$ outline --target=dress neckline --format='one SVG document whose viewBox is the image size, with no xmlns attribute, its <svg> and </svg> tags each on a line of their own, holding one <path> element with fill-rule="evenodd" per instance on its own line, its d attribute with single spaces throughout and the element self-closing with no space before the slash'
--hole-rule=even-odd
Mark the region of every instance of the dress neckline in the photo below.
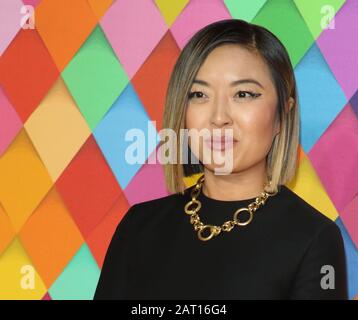
<svg viewBox="0 0 358 320">
<path fill-rule="evenodd" d="M 208 196 L 206 196 L 202 189 L 198 197 L 199 200 L 201 196 L 201 199 L 205 201 L 205 202 L 218 204 L 223 205 L 238 204 L 242 203 L 251 202 L 255 201 L 255 200 L 258 195 L 255 197 L 245 199 L 235 200 L 222 200 L 213 198 Z"/>
<path fill-rule="evenodd" d="M 260 195 L 258 194 L 257 196 L 245 199 L 235 200 L 223 200 L 212 198 L 208 196 L 201 190 L 198 197 L 198 200 L 210 205 L 225 206 L 235 206 L 244 204 L 248 204 L 255 201 L 255 199 Z M 188 194 L 189 200 L 191 197 L 190 192 L 195 186 L 194 184 L 189 190 Z M 281 189 L 280 191 L 280 188 L 278 194 L 273 197 L 277 197 L 281 192 L 284 187 L 282 184 Z"/>
</svg>

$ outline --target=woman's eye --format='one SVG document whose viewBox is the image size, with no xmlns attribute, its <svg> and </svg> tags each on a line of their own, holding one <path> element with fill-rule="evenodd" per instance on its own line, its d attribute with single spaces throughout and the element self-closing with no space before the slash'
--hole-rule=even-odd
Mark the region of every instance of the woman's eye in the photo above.
<svg viewBox="0 0 358 320">
<path fill-rule="evenodd" d="M 195 92 L 190 92 L 188 96 L 189 99 L 191 99 L 195 97 L 196 98 L 201 98 L 203 97 L 203 93 L 199 91 L 193 91 Z"/>
<path fill-rule="evenodd" d="M 250 91 L 238 91 L 237 94 L 239 97 L 240 98 L 256 98 L 260 96 L 262 94 L 252 92 Z"/>
<path fill-rule="evenodd" d="M 239 98 L 256 98 L 260 96 L 261 95 L 260 93 L 256 93 L 249 91 L 239 91 L 235 94 L 239 96 Z M 204 97 L 205 95 L 201 92 L 199 91 L 189 92 L 188 97 L 190 99 L 195 98 L 199 98 L 199 99 Z"/>
</svg>

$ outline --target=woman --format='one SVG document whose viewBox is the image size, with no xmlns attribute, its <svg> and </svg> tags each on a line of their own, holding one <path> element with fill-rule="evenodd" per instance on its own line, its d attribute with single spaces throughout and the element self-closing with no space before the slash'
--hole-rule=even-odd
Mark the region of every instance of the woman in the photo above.
<svg viewBox="0 0 358 320">
<path fill-rule="evenodd" d="M 167 91 L 163 127 L 172 129 L 178 134 L 181 129 L 208 129 L 212 135 L 203 141 L 198 135 L 190 136 L 187 145 L 177 141 L 178 157 L 188 150 L 198 161 L 170 163 L 164 165 L 166 182 L 171 195 L 131 206 L 117 227 L 107 252 L 94 299 L 347 299 L 346 265 L 343 241 L 338 226 L 285 186 L 295 175 L 299 137 L 299 113 L 294 75 L 288 54 L 279 40 L 265 28 L 236 19 L 229 19 L 213 23 L 198 31 L 183 49 L 174 68 Z M 230 173 L 220 173 L 216 161 L 202 161 L 210 153 L 209 159 L 230 150 L 233 158 Z M 193 186 L 186 188 L 182 178 L 194 175 L 198 178 Z M 225 129 L 231 132 L 230 140 L 223 140 Z"/>
</svg>

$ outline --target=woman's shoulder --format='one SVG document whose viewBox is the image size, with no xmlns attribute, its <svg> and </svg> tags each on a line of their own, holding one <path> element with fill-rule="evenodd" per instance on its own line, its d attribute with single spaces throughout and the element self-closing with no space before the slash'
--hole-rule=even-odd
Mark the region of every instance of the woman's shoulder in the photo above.
<svg viewBox="0 0 358 320">
<path fill-rule="evenodd" d="M 183 200 L 189 189 L 188 187 L 184 192 L 183 194 L 179 193 L 172 193 L 165 196 L 160 197 L 144 201 L 138 202 L 134 204 L 131 206 L 134 210 L 139 211 L 148 212 L 148 210 L 159 210 L 163 209 L 168 208 L 168 206 L 178 205 Z"/>
<path fill-rule="evenodd" d="M 276 203 L 281 209 L 278 214 L 283 223 L 287 225 L 291 229 L 298 230 L 309 237 L 326 228 L 339 230 L 338 225 L 324 213 L 315 207 L 285 185 L 281 185 L 281 194 Z"/>
<path fill-rule="evenodd" d="M 185 189 L 183 194 L 178 192 L 179 193 L 172 193 L 165 196 L 152 199 L 135 203 L 131 205 L 122 219 L 126 224 L 143 226 L 146 224 L 155 223 L 156 220 L 161 219 L 174 212 L 181 206 L 185 205 L 184 199 L 188 192 L 188 189 Z"/>
</svg>

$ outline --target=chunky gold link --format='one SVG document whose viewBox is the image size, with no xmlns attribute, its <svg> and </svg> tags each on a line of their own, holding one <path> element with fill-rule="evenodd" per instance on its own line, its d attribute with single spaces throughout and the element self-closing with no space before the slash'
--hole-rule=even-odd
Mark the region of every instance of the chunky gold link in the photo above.
<svg viewBox="0 0 358 320">
<path fill-rule="evenodd" d="M 253 219 L 253 215 L 259 208 L 265 204 L 268 197 L 276 195 L 278 191 L 270 193 L 266 192 L 265 189 L 266 183 L 264 186 L 264 191 L 256 198 L 254 202 L 250 203 L 247 207 L 240 208 L 235 211 L 233 216 L 233 220 L 225 221 L 221 226 L 217 226 L 208 224 L 206 225 L 201 221 L 198 213 L 201 208 L 201 202 L 197 199 L 201 191 L 204 180 L 204 174 L 197 180 L 196 186 L 191 190 L 191 200 L 185 205 L 184 210 L 190 217 L 190 223 L 194 225 L 194 230 L 197 231 L 198 238 L 203 241 L 207 241 L 211 239 L 221 233 L 221 231 L 229 232 L 236 226 L 245 226 L 249 224 Z M 240 213 L 245 211 L 249 213 L 249 218 L 245 221 L 240 221 L 239 217 Z M 209 235 L 204 237 L 203 233 L 207 230 L 209 230 Z M 268 185 L 270 185 L 272 181 L 268 181 Z"/>
<path fill-rule="evenodd" d="M 198 235 L 199 239 L 205 241 L 209 240 L 213 237 L 217 235 L 221 232 L 221 228 L 213 225 L 206 225 L 204 226 L 198 230 Z M 202 234 L 202 232 L 207 229 L 211 230 L 210 231 L 210 234 L 206 237 L 205 238 Z"/>
<path fill-rule="evenodd" d="M 235 225 L 236 224 L 232 221 L 227 221 L 223 223 L 222 228 L 223 231 L 228 232 L 232 230 Z"/>
<path fill-rule="evenodd" d="M 201 187 L 200 189 L 200 185 L 196 185 L 195 188 L 194 187 L 191 193 L 192 199 L 195 199 L 196 200 L 200 193 Z"/>
<path fill-rule="evenodd" d="M 248 208 L 241 208 L 236 211 L 235 211 L 233 219 L 235 224 L 239 226 L 243 226 L 247 225 L 252 221 L 253 217 L 253 211 Z M 249 213 L 249 218 L 248 220 L 243 222 L 239 221 L 238 216 L 241 213 L 239 212 L 243 212 L 246 211 Z"/>
<path fill-rule="evenodd" d="M 189 214 L 194 214 L 200 210 L 201 206 L 201 202 L 195 199 L 194 199 L 190 201 L 185 205 L 185 209 L 184 207 L 186 213 Z M 197 204 L 196 208 L 190 210 L 189 207 L 194 204 Z"/>
</svg>

